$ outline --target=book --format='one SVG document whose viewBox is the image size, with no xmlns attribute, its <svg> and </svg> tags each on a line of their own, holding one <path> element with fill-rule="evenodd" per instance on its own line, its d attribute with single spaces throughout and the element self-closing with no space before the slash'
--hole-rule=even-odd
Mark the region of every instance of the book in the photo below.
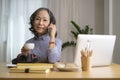
<svg viewBox="0 0 120 80">
<path fill-rule="evenodd" d="M 53 64 L 47 63 L 18 63 L 17 66 L 17 68 L 53 68 Z"/>
<path fill-rule="evenodd" d="M 6 64 L 6 67 L 11 68 L 12 68 L 15 67 L 13 68 L 18 67 L 14 64 Z"/>
<path fill-rule="evenodd" d="M 48 68 L 10 68 L 9 71 L 11 73 L 15 73 L 13 72 L 18 73 L 18 72 L 21 73 L 49 73 L 50 71 L 50 69 Z"/>
</svg>

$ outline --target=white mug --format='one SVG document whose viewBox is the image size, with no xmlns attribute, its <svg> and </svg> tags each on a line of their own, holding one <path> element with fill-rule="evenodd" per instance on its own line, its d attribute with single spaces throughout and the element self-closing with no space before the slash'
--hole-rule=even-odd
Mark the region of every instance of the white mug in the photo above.
<svg viewBox="0 0 120 80">
<path fill-rule="evenodd" d="M 25 42 L 24 47 L 26 50 L 30 50 L 34 49 L 34 45 L 35 47 L 34 43 L 26 43 Z"/>
</svg>

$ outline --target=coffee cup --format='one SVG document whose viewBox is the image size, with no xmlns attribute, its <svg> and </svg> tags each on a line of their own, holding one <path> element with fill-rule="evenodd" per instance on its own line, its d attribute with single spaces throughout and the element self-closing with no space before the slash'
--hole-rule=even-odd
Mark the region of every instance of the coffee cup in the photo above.
<svg viewBox="0 0 120 80">
<path fill-rule="evenodd" d="M 30 50 L 34 49 L 34 45 L 35 47 L 34 43 L 26 43 L 25 42 L 24 47 L 26 50 Z"/>
</svg>

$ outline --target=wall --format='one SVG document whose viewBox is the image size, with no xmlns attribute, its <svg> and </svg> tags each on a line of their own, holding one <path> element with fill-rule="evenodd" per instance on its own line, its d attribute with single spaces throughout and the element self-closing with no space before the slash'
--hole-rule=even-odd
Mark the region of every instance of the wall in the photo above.
<svg viewBox="0 0 120 80">
<path fill-rule="evenodd" d="M 120 0 L 104 0 L 105 5 L 104 3 L 105 6 L 104 11 L 105 9 L 104 13 L 105 11 L 104 15 L 105 14 L 104 20 L 105 22 L 104 30 L 105 34 L 111 34 L 116 35 L 116 41 L 114 50 L 113 55 L 113 62 L 115 63 L 119 63 L 120 65 L 120 42 L 119 44 L 120 38 L 120 21 L 119 23 L 120 19 L 120 15 L 119 17 L 120 12 L 120 8 L 119 10 L 120 4 Z"/>
<path fill-rule="evenodd" d="M 113 61 L 116 63 L 119 63 L 120 65 L 120 0 L 113 0 L 113 35 L 114 33 L 117 37 L 116 42 L 115 46 L 116 44 L 113 57 Z"/>
<path fill-rule="evenodd" d="M 98 34 L 104 34 L 104 0 L 95 0 L 95 33 Z"/>
<path fill-rule="evenodd" d="M 104 0 L 104 34 L 109 34 L 109 0 Z"/>
</svg>

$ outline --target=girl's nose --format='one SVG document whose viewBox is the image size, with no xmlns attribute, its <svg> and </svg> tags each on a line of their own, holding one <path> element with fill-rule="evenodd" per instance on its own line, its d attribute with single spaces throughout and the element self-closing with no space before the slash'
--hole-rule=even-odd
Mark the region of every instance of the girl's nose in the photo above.
<svg viewBox="0 0 120 80">
<path fill-rule="evenodd" d="M 39 24 L 42 25 L 43 23 L 42 19 L 41 21 L 40 19 Z"/>
</svg>

